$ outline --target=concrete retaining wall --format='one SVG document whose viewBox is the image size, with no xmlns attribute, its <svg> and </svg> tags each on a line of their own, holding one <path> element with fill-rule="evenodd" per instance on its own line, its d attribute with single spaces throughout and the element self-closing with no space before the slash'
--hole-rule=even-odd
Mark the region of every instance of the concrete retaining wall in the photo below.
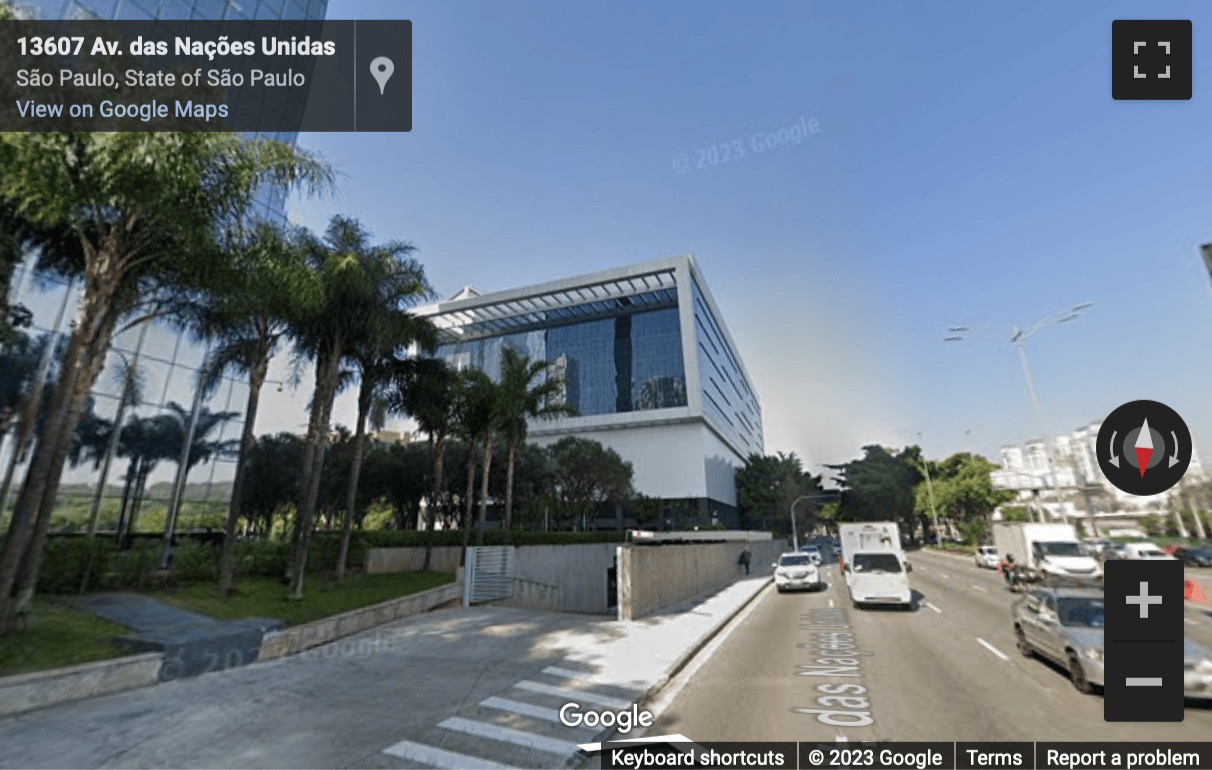
<svg viewBox="0 0 1212 770">
<path fill-rule="evenodd" d="M 398 548 L 373 548 L 368 550 L 366 560 L 366 573 L 371 574 L 409 572 L 420 571 L 424 564 L 425 549 L 421 547 L 400 547 Z M 460 566 L 461 546 L 433 547 L 431 554 L 430 571 L 453 573 Z"/>
<path fill-rule="evenodd" d="M 744 570 L 736 563 L 745 543 L 713 543 L 699 545 L 623 546 L 619 548 L 619 598 L 618 615 L 620 620 L 634 620 L 716 589 L 744 576 Z M 752 554 L 751 576 L 772 575 L 771 564 L 789 548 L 782 539 L 751 542 L 747 544 Z"/>
<path fill-rule="evenodd" d="M 0 716 L 15 714 L 46 706 L 153 685 L 158 682 L 163 656 L 160 652 L 137 655 L 53 670 L 0 678 Z"/>
<path fill-rule="evenodd" d="M 503 606 L 568 612 L 602 614 L 611 611 L 607 578 L 608 570 L 613 566 L 617 543 L 597 543 L 591 544 L 522 546 L 515 549 L 513 597 L 492 603 Z"/>
<path fill-rule="evenodd" d="M 262 641 L 258 659 L 262 661 L 298 653 L 310 648 L 399 619 L 427 611 L 461 597 L 463 590 L 459 581 L 424 592 L 403 597 L 309 623 L 266 634 Z"/>
</svg>

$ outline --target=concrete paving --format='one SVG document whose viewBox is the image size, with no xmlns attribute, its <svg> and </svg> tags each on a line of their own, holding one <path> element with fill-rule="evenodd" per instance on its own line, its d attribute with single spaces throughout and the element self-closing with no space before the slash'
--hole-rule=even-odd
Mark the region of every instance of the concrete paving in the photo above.
<svg viewBox="0 0 1212 770">
<path fill-rule="evenodd" d="M 320 768 L 325 767 L 563 767 L 577 758 L 575 744 L 599 739 L 593 730 L 560 725 L 556 711 L 568 701 L 603 710 L 620 710 L 637 701 L 769 583 L 769 576 L 740 580 L 706 600 L 688 603 L 650 618 L 624 623 L 602 617 L 490 607 L 439 611 L 409 618 L 291 657 L 120 694 L 56 706 L 0 720 L 0 767 Z"/>
</svg>

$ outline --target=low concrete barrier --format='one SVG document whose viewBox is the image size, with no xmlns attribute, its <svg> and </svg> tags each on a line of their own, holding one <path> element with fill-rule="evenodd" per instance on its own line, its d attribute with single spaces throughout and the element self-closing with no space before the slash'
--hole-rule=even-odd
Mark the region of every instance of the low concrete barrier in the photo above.
<svg viewBox="0 0 1212 770">
<path fill-rule="evenodd" d="M 748 547 L 751 553 L 750 575 L 757 576 L 772 574 L 771 564 L 789 548 L 782 539 L 744 542 L 640 546 L 624 546 L 619 548 L 619 619 L 624 621 L 638 619 L 721 587 L 746 574 L 737 561 L 742 548 Z"/>
<path fill-rule="evenodd" d="M 0 716 L 11 715 L 51 705 L 153 685 L 158 682 L 163 657 L 162 653 L 146 653 L 138 655 L 79 665 L 71 667 L 0 678 Z"/>
<path fill-rule="evenodd" d="M 426 591 L 392 600 L 309 623 L 266 634 L 262 641 L 258 660 L 263 661 L 295 654 L 319 645 L 409 616 L 425 612 L 462 597 L 462 588 L 459 581 Z"/>
<path fill-rule="evenodd" d="M 366 572 L 370 574 L 393 573 L 420 571 L 424 565 L 425 547 L 395 547 L 393 548 L 372 548 L 368 550 L 366 558 Z M 457 545 L 431 548 L 430 570 L 438 572 L 454 572 L 460 565 L 462 548 Z"/>
</svg>

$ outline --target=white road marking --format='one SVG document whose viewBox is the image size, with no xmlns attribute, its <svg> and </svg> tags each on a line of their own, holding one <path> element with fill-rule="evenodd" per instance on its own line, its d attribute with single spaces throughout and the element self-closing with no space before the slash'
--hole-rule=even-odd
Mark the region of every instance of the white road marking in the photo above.
<svg viewBox="0 0 1212 770">
<path fill-rule="evenodd" d="M 832 608 L 833 607 L 835 606 L 835 602 L 832 598 L 828 600 L 828 606 Z"/>
<path fill-rule="evenodd" d="M 982 592 L 986 592 L 986 589 L 978 585 L 973 584 L 975 585 L 971 586 L 976 590 Z"/>
<path fill-rule="evenodd" d="M 978 643 L 993 653 L 1004 661 L 1008 661 L 1010 659 L 1006 655 L 989 643 L 981 638 L 977 638 Z"/>
<path fill-rule="evenodd" d="M 522 680 L 513 685 L 517 688 L 533 692 L 550 695 L 576 702 L 588 702 L 616 709 L 626 709 L 633 705 L 632 701 L 601 695 L 596 693 L 555 686 L 529 680 Z"/>
<path fill-rule="evenodd" d="M 1189 618 L 1184 618 L 1185 623 L 1189 624 L 1190 625 L 1197 625 L 1199 624 L 1195 621 Z"/>
<path fill-rule="evenodd" d="M 836 742 L 844 744 L 848 743 L 848 739 L 842 732 L 838 732 L 836 736 Z"/>
<path fill-rule="evenodd" d="M 941 573 L 942 577 L 946 579 L 950 579 L 950 575 L 946 573 Z"/>
<path fill-rule="evenodd" d="M 515 713 L 561 724 L 557 710 L 509 699 L 494 696 L 482 701 L 480 705 L 486 707 Z"/>
<path fill-rule="evenodd" d="M 480 770 L 516 770 L 511 766 L 480 758 L 440 749 L 406 740 L 398 743 L 384 750 L 384 752 L 411 762 L 419 762 L 437 768 L 448 770 L 458 770 L 464 768 Z"/>
<path fill-rule="evenodd" d="M 931 603 L 927 602 L 922 602 L 925 606 L 937 613 L 942 614 L 941 609 Z"/>
<path fill-rule="evenodd" d="M 480 722 L 459 717 L 451 717 L 439 723 L 438 727 L 457 731 L 476 736 L 510 743 L 521 746 L 562 756 L 570 756 L 578 750 L 577 744 L 533 734 L 484 722 Z"/>
</svg>

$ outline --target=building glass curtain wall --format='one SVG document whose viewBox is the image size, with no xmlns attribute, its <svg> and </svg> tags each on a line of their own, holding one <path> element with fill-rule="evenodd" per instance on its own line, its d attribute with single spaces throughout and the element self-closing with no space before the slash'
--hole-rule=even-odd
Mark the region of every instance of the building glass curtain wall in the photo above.
<svg viewBox="0 0 1212 770">
<path fill-rule="evenodd" d="M 547 365 L 547 374 L 558 376 L 564 384 L 557 400 L 571 408 L 571 415 L 533 422 L 528 433 L 533 442 L 546 446 L 568 435 L 593 439 L 614 450 L 633 465 L 636 491 L 672 502 L 684 512 L 676 524 L 738 524 L 734 472 L 749 454 L 763 451 L 761 414 L 756 395 L 692 256 L 683 256 L 483 296 L 469 289 L 454 299 L 418 311 L 431 317 L 442 333 L 437 355 L 458 369 L 475 368 L 498 380 L 503 350 L 507 347 Z M 615 526 L 618 520 L 600 522 L 601 526 Z"/>
<path fill-rule="evenodd" d="M 120 514 L 129 515 L 136 504 L 127 500 L 127 479 L 144 477 L 145 488 L 138 514 L 137 528 L 148 532 L 162 529 L 179 450 L 161 458 L 138 444 L 151 428 L 171 428 L 166 422 L 187 420 L 192 405 L 195 382 L 206 352 L 176 331 L 153 324 L 144 335 L 139 327 L 116 334 L 104 369 L 92 392 L 92 418 L 110 424 L 121 415 L 120 443 L 107 473 L 103 473 L 107 448 L 103 437 L 84 448 L 65 470 L 55 528 L 79 530 L 94 506 L 100 509 L 99 530 L 113 529 Z M 45 19 L 90 18 L 113 20 L 323 20 L 329 0 L 18 0 L 12 3 L 20 16 Z M 194 446 L 209 452 L 209 458 L 191 468 L 178 530 L 214 525 L 225 512 L 235 467 L 235 453 L 247 396 L 247 382 L 243 378 L 227 377 L 204 403 L 200 428 L 210 425 Z M 29 260 L 14 278 L 14 299 L 33 311 L 33 327 L 25 330 L 33 339 L 55 333 L 55 319 L 63 309 L 63 319 L 57 330 L 65 337 L 75 313 L 79 289 L 56 277 L 33 274 Z M 279 223 L 286 223 L 285 191 L 269 186 L 258 193 L 252 215 Z M 120 408 L 124 382 L 122 373 L 128 369 L 136 371 L 137 392 Z M 24 464 L 17 465 L 1 520 L 12 506 L 24 474 Z M 0 479 L 6 472 L 14 454 L 11 439 L 0 445 Z M 294 145 L 295 132 L 263 135 Z M 104 496 L 98 504 L 96 494 L 104 474 Z M 126 430 L 135 424 L 146 430 Z"/>
</svg>

